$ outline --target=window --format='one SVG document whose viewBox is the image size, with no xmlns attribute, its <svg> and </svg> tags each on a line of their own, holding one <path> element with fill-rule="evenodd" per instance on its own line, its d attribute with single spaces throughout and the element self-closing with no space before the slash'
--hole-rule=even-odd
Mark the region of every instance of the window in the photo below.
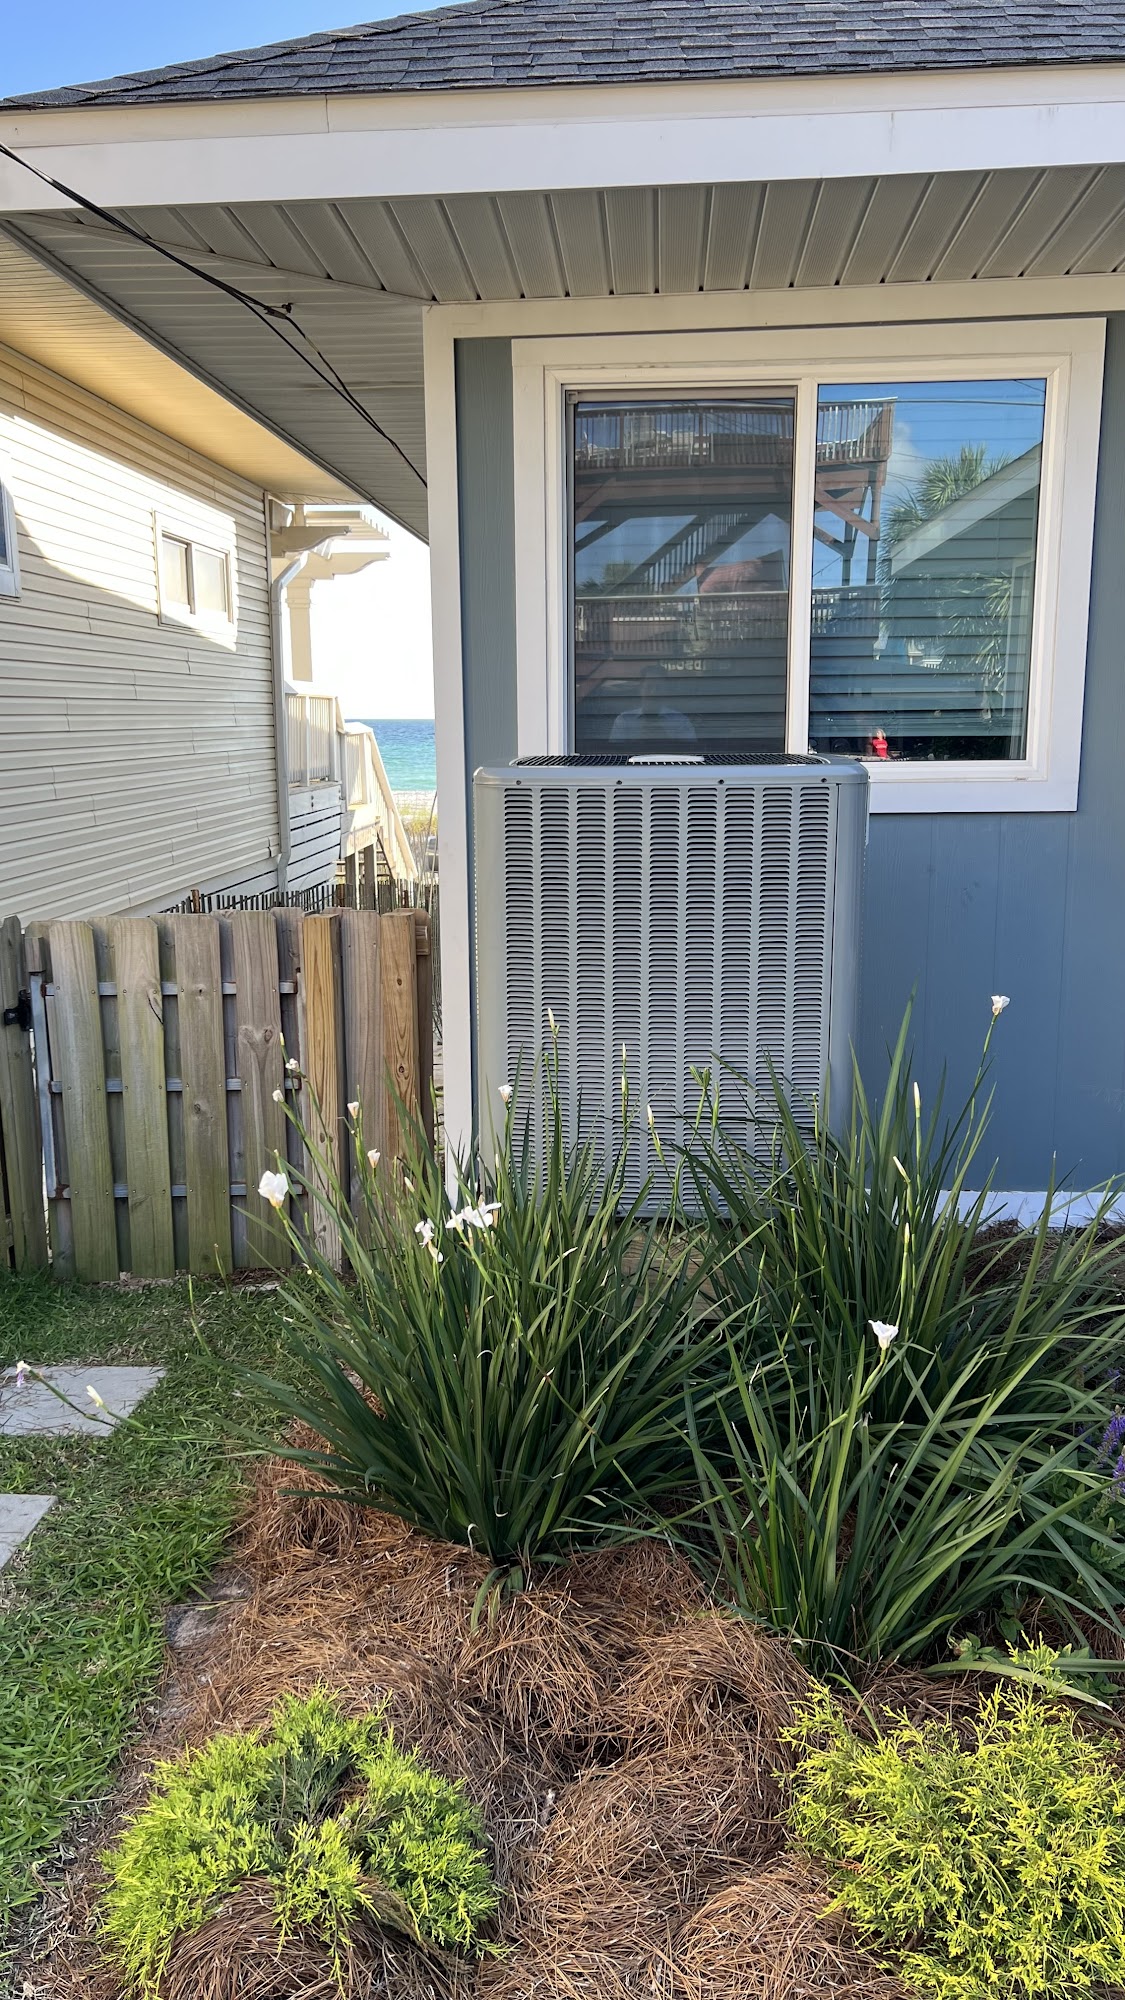
<svg viewBox="0 0 1125 2000">
<path fill-rule="evenodd" d="M 793 397 L 733 400 L 573 401 L 572 411 L 574 747 L 578 752 L 635 754 L 679 748 L 699 752 L 785 746 L 794 406 Z"/>
<path fill-rule="evenodd" d="M 233 621 L 231 580 L 232 551 L 213 547 L 158 524 L 159 596 L 162 617 L 218 630 L 228 629 Z"/>
<path fill-rule="evenodd" d="M 1017 761 L 1026 757 L 1032 658 L 1032 614 L 1047 387 L 1044 378 L 932 383 L 873 383 L 821 389 L 818 397 L 810 661 L 810 746 L 887 761 Z"/>
<path fill-rule="evenodd" d="M 20 587 L 17 537 L 14 508 L 10 489 L 0 464 L 0 597 L 18 597 Z"/>
<path fill-rule="evenodd" d="M 1104 333 L 1101 320 L 806 330 L 583 337 L 514 342 L 517 669 L 520 753 L 833 752 L 863 757 L 872 775 L 874 811 L 1074 810 L 1077 797 Z"/>
</svg>

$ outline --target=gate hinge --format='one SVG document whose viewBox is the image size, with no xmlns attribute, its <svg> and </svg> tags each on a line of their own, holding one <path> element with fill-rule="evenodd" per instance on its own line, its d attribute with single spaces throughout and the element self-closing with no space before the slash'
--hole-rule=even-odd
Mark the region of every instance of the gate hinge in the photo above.
<svg viewBox="0 0 1125 2000">
<path fill-rule="evenodd" d="M 3 1009 L 2 1024 L 6 1027 L 16 1027 L 24 1032 L 30 1032 L 32 1023 L 30 991 L 22 989 L 18 992 L 16 1005 Z"/>
</svg>

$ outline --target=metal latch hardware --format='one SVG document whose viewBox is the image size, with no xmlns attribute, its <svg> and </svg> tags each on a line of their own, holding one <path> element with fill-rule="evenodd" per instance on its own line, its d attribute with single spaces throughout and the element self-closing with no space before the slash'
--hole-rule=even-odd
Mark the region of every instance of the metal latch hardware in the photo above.
<svg viewBox="0 0 1125 2000">
<path fill-rule="evenodd" d="M 30 1032 L 32 1021 L 30 992 L 26 989 L 21 989 L 18 993 L 16 1006 L 3 1008 L 2 1023 L 4 1027 L 15 1027 L 26 1033 Z"/>
</svg>

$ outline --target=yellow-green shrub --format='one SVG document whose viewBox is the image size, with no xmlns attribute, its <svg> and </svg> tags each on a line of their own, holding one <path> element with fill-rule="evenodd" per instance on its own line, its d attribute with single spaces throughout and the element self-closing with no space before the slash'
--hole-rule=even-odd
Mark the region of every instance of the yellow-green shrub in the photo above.
<svg viewBox="0 0 1125 2000">
<path fill-rule="evenodd" d="M 130 1987 L 143 1996 L 156 1995 L 176 1937 L 199 1928 L 241 1884 L 263 1877 L 272 1886 L 279 1937 L 304 1926 L 325 1944 L 338 1971 L 359 1920 L 369 1914 L 435 1945 L 480 1950 L 478 1928 L 496 1909 L 496 1897 L 483 1847 L 479 1818 L 462 1790 L 421 1765 L 415 1753 L 400 1750 L 377 1712 L 357 1719 L 346 1717 L 329 1694 L 318 1690 L 305 1700 L 288 1697 L 276 1709 L 268 1732 L 215 1737 L 207 1746 L 156 1767 L 153 1795 L 106 1859 L 111 1881 L 104 1908 L 104 1931 Z"/>
<path fill-rule="evenodd" d="M 1104 1984 L 1116 1987 L 1125 1973 L 1125 1779 L 1104 1742 L 1078 1732 L 1071 1715 L 1044 1702 L 1033 1690 L 1002 1688 L 983 1701 L 967 1748 L 945 1726 L 912 1727 L 904 1718 L 888 1733 L 862 1742 L 827 1695 L 792 1733 L 803 1749 L 791 1807 L 791 1825 L 801 1844 L 827 1864 L 838 1901 L 863 1942 L 887 1952 L 906 1982 L 937 2000 L 1084 2000 Z"/>
</svg>

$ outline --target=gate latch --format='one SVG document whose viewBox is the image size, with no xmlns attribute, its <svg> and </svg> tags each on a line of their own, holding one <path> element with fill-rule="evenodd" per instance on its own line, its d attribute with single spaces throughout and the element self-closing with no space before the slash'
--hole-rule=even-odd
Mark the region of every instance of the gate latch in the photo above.
<svg viewBox="0 0 1125 2000">
<path fill-rule="evenodd" d="M 26 989 L 22 989 L 18 992 L 16 1005 L 2 1009 L 2 1024 L 6 1027 L 15 1027 L 25 1032 L 30 1032 L 32 1021 L 30 992 Z"/>
</svg>

